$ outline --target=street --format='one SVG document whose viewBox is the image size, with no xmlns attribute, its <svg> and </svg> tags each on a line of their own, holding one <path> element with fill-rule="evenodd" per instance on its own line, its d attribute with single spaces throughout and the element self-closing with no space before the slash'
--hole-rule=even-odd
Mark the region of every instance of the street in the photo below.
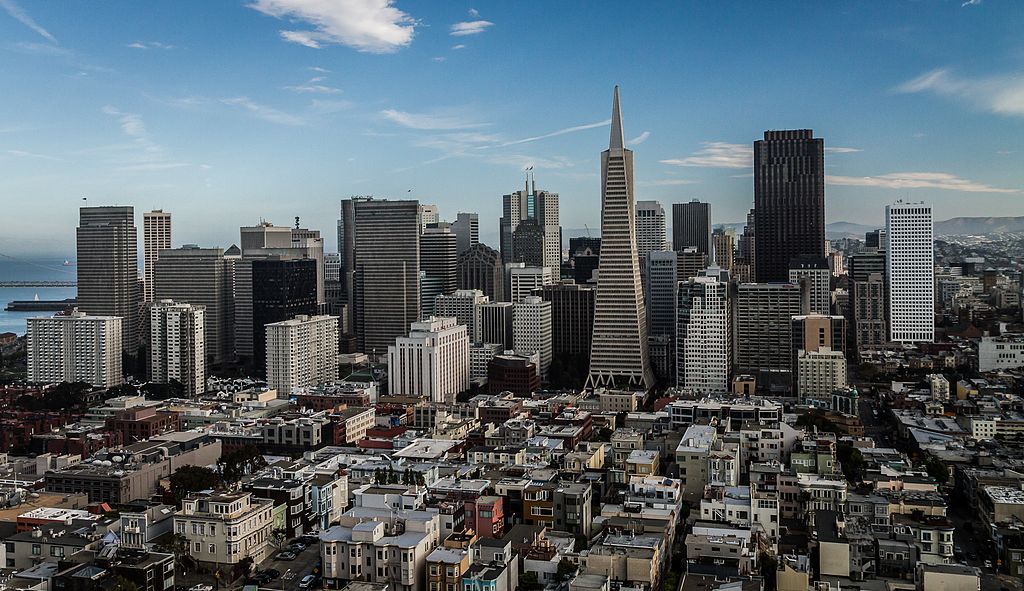
<svg viewBox="0 0 1024 591">
<path fill-rule="evenodd" d="M 305 550 L 298 554 L 294 560 L 288 561 L 276 560 L 277 555 L 281 552 L 274 552 L 271 558 L 259 565 L 259 570 L 264 571 L 270 569 L 275 569 L 281 572 L 281 577 L 261 587 L 261 589 L 295 590 L 299 589 L 299 583 L 304 576 L 313 572 L 314 568 L 320 564 L 320 544 L 312 544 Z"/>
</svg>

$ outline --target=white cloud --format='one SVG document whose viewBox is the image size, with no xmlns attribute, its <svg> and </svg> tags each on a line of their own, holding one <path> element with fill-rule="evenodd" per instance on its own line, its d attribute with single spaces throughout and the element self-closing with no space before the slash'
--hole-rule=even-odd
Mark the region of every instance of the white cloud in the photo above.
<svg viewBox="0 0 1024 591">
<path fill-rule="evenodd" d="M 627 145 L 637 145 L 641 144 L 647 140 L 651 135 L 649 131 L 644 131 L 637 137 L 627 141 Z"/>
<path fill-rule="evenodd" d="M 240 97 L 221 99 L 221 102 L 226 105 L 239 107 L 257 118 L 273 123 L 292 126 L 303 126 L 307 122 L 301 117 L 284 112 L 268 106 L 257 103 L 244 96 Z"/>
<path fill-rule="evenodd" d="M 314 99 L 311 103 L 310 110 L 319 114 L 329 114 L 350 109 L 355 105 L 351 101 L 341 100 L 322 100 Z"/>
<path fill-rule="evenodd" d="M 147 133 L 145 125 L 140 115 L 123 112 L 113 106 L 107 105 L 102 110 L 105 114 L 118 117 L 123 132 L 127 135 L 138 138 L 146 137 Z"/>
<path fill-rule="evenodd" d="M 305 30 L 283 30 L 280 35 L 287 41 L 317 49 L 328 44 L 342 44 L 362 52 L 377 53 L 391 53 L 411 44 L 417 23 L 408 14 L 394 7 L 392 0 L 255 0 L 249 7 L 275 18 L 305 22 L 313 28 Z"/>
<path fill-rule="evenodd" d="M 486 158 L 486 162 L 493 164 L 514 166 L 522 170 L 529 168 L 538 169 L 548 169 L 555 170 L 569 168 L 573 166 L 572 162 L 562 157 L 544 158 L 518 154 L 505 154 L 503 155 L 494 155 Z"/>
<path fill-rule="evenodd" d="M 446 61 L 447 58 L 443 56 L 438 56 L 431 58 L 433 62 L 438 62 L 438 63 Z"/>
<path fill-rule="evenodd" d="M 886 174 L 877 176 L 857 177 L 830 175 L 826 175 L 826 182 L 833 185 L 877 187 L 895 189 L 926 188 L 978 193 L 1019 193 L 1020 189 L 1008 189 L 995 187 L 982 183 L 960 178 L 953 174 L 940 172 L 903 172 Z"/>
<path fill-rule="evenodd" d="M 690 156 L 683 158 L 660 160 L 661 163 L 677 166 L 722 168 L 752 168 L 753 154 L 753 148 L 749 145 L 734 144 L 723 142 L 703 142 L 704 148 Z"/>
<path fill-rule="evenodd" d="M 474 8 L 470 8 L 468 11 L 469 16 L 472 18 L 477 18 L 481 15 L 480 14 L 478 10 Z"/>
<path fill-rule="evenodd" d="M 450 29 L 450 35 L 455 36 L 466 36 L 479 34 L 484 32 L 491 27 L 494 23 L 484 20 L 477 20 L 473 21 L 466 21 L 453 24 Z"/>
<path fill-rule="evenodd" d="M 548 138 L 590 129 L 606 126 L 612 121 L 608 119 L 603 121 L 581 125 L 566 128 L 545 134 L 502 143 L 497 147 L 502 147 L 532 142 Z"/>
<path fill-rule="evenodd" d="M 37 159 L 52 161 L 64 161 L 64 159 L 52 156 L 20 150 L 12 149 L 6 151 L 7 153 L 14 156 Z"/>
<path fill-rule="evenodd" d="M 954 97 L 971 103 L 977 108 L 997 114 L 1012 116 L 1024 116 L 1024 77 L 1019 74 L 978 78 L 961 77 L 946 69 L 937 69 L 921 75 L 898 86 L 894 90 L 900 93 L 912 93 L 929 92 L 937 95 Z"/>
<path fill-rule="evenodd" d="M 174 45 L 167 44 L 156 41 L 144 42 L 140 41 L 136 41 L 127 45 L 129 48 L 145 50 L 150 49 L 161 49 L 166 50 L 175 49 Z"/>
<path fill-rule="evenodd" d="M 97 152 L 108 154 L 108 161 L 116 170 L 124 172 L 145 172 L 165 170 L 190 166 L 190 163 L 173 160 L 168 157 L 163 146 L 153 141 L 141 116 L 134 113 L 128 113 L 110 105 L 102 107 L 102 112 L 117 119 L 123 134 L 131 138 L 131 142 L 100 148 Z"/>
<path fill-rule="evenodd" d="M 961 7 L 974 6 L 981 5 L 982 1 L 983 0 L 965 0 L 961 5 Z"/>
<path fill-rule="evenodd" d="M 338 94 L 342 92 L 342 90 L 338 88 L 316 83 L 323 78 L 315 78 L 304 84 L 284 87 L 284 89 L 299 93 L 314 94 Z"/>
<path fill-rule="evenodd" d="M 862 150 L 857 148 L 845 147 L 825 147 L 824 150 L 825 153 L 834 153 L 838 154 L 843 153 L 852 153 L 861 152 Z"/>
<path fill-rule="evenodd" d="M 314 72 L 325 74 L 323 73 L 330 73 L 330 70 L 320 67 L 316 66 L 312 66 L 307 69 Z"/>
<path fill-rule="evenodd" d="M 0 5 L 9 15 L 52 43 L 57 44 L 58 42 L 54 36 L 41 26 L 37 24 L 31 16 L 12 0 L 0 0 Z"/>
<path fill-rule="evenodd" d="M 465 48 L 467 46 L 463 44 L 457 44 L 451 47 L 452 50 L 460 50 Z"/>
<path fill-rule="evenodd" d="M 410 113 L 393 109 L 381 110 L 381 115 L 388 120 L 405 127 L 422 130 L 468 129 L 481 127 L 484 125 L 453 116 Z"/>
</svg>

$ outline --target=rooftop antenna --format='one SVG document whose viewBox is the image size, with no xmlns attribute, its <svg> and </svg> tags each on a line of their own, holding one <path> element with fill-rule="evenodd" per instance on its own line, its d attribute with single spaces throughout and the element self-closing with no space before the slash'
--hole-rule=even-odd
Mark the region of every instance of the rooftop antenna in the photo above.
<svg viewBox="0 0 1024 591">
<path fill-rule="evenodd" d="M 530 174 L 532 178 L 532 194 L 536 195 L 536 187 L 535 174 L 533 170 L 533 166 L 531 166 L 530 169 Z"/>
<path fill-rule="evenodd" d="M 299 216 L 295 216 L 295 229 L 300 229 L 300 218 Z"/>
</svg>

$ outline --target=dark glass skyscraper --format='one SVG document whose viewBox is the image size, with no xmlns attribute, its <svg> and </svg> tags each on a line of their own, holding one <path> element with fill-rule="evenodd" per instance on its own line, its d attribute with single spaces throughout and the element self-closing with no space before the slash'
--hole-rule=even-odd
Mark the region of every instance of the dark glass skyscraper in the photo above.
<svg viewBox="0 0 1024 591">
<path fill-rule="evenodd" d="M 696 200 L 690 202 L 673 204 L 672 212 L 673 218 L 673 250 L 678 252 L 688 247 L 695 247 L 698 253 L 705 255 L 710 255 L 712 251 L 711 233 L 712 235 L 710 204 Z"/>
<path fill-rule="evenodd" d="M 139 326 L 139 306 L 142 295 L 138 281 L 137 240 L 137 229 L 134 223 L 134 208 L 129 206 L 80 207 L 80 222 L 77 232 L 77 267 L 78 309 L 90 315 L 122 317 L 122 350 L 129 355 L 135 355 L 138 346 Z"/>
<path fill-rule="evenodd" d="M 754 141 L 754 207 L 757 238 L 755 245 L 755 277 L 758 282 L 787 282 L 790 260 L 804 256 L 824 258 L 825 224 L 824 185 L 824 143 L 822 138 L 814 138 L 812 130 L 765 131 L 764 140 Z"/>
<path fill-rule="evenodd" d="M 298 315 L 317 315 L 317 261 L 311 258 L 305 259 L 271 256 L 266 258 L 252 260 L 252 324 L 254 365 L 260 373 L 264 370 L 266 355 L 266 336 L 265 325 L 290 319 Z"/>
</svg>

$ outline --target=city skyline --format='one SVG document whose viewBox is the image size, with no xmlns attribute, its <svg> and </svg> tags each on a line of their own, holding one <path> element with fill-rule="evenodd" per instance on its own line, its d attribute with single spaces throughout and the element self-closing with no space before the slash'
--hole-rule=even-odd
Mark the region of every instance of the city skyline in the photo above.
<svg viewBox="0 0 1024 591">
<path fill-rule="evenodd" d="M 621 19 L 611 8 L 589 7 L 586 27 L 560 27 L 574 11 L 572 5 L 545 7 L 547 18 L 529 20 L 532 31 L 555 45 L 519 43 L 517 22 L 537 12 L 526 6 L 426 6 L 408 2 L 368 4 L 365 28 L 341 28 L 305 0 L 264 0 L 252 4 L 182 5 L 174 14 L 203 16 L 186 20 L 128 4 L 70 6 L 58 12 L 38 3 L 6 1 L 0 19 L 10 69 L 3 74 L 6 111 L 19 117 L 0 120 L 0 174 L 13 223 L 0 240 L 2 254 L 67 254 L 73 250 L 72 230 L 82 196 L 92 205 L 120 204 L 175 212 L 175 245 L 230 246 L 233 228 L 265 218 L 285 227 L 295 215 L 308 220 L 335 219 L 338 201 L 358 193 L 437 204 L 446 220 L 467 209 L 481 215 L 480 240 L 496 248 L 500 197 L 522 184 L 522 169 L 532 165 L 546 188 L 562 195 L 562 228 L 597 227 L 599 175 L 592 158 L 608 128 L 604 94 L 618 81 L 632 108 L 630 146 L 638 152 L 637 199 L 672 204 L 695 198 L 712 203 L 716 224 L 741 222 L 753 199 L 750 161 L 753 143 L 765 130 L 811 128 L 826 141 L 826 220 L 881 225 L 884 205 L 900 198 L 932 202 L 938 220 L 963 215 L 1011 215 L 1023 187 L 1019 72 L 1024 16 L 998 3 L 897 4 L 882 8 L 821 6 L 802 11 L 752 8 L 740 16 L 702 7 L 650 5 Z M 607 39 L 627 44 L 644 30 L 644 48 L 613 56 L 599 46 Z M 508 82 L 526 76 L 545 87 L 546 93 L 507 93 Z M 809 34 L 772 42 L 784 25 L 807 30 Z M 784 73 L 759 65 L 774 60 L 787 65 Z M 638 55 L 680 56 L 678 60 L 640 60 Z"/>
</svg>

